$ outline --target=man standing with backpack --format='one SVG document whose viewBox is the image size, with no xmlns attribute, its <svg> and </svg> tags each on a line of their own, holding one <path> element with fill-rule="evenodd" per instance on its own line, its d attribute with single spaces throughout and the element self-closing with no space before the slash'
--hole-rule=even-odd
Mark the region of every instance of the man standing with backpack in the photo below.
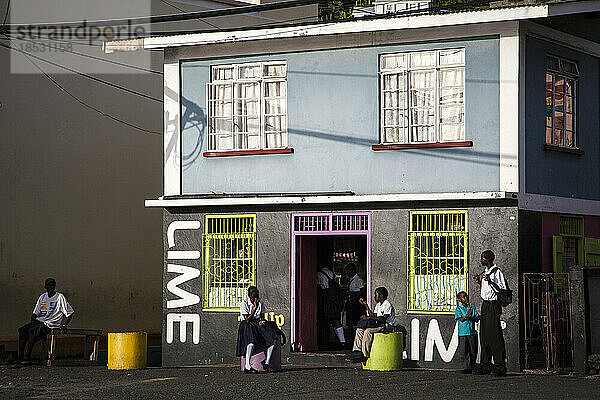
<svg viewBox="0 0 600 400">
<path fill-rule="evenodd" d="M 501 326 L 500 317 L 502 310 L 502 303 L 499 299 L 499 292 L 505 293 L 508 288 L 503 273 L 494 263 L 495 255 L 491 250 L 485 250 L 481 256 L 481 265 L 486 268 L 483 273 L 475 276 L 474 278 L 477 283 L 481 285 L 481 297 L 483 301 L 481 309 L 480 329 L 481 355 L 481 361 L 480 366 L 473 371 L 474 374 L 485 375 L 490 373 L 494 376 L 502 376 L 506 375 L 506 354 L 504 338 Z M 490 363 L 493 356 L 494 364 Z"/>
<path fill-rule="evenodd" d="M 341 344 L 341 346 L 345 348 L 346 342 L 344 333 L 344 329 L 340 321 L 340 317 L 343 305 L 344 295 L 339 283 L 335 279 L 335 274 L 328 267 L 323 267 L 317 274 L 317 285 L 321 298 L 321 302 L 323 306 L 324 316 L 328 323 L 332 325 Z"/>
</svg>

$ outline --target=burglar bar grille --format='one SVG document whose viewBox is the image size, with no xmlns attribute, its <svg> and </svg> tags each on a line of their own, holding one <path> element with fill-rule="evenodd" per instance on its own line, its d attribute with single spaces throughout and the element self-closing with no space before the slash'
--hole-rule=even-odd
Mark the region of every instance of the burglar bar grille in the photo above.
<svg viewBox="0 0 600 400">
<path fill-rule="evenodd" d="M 295 233 L 337 233 L 341 232 L 356 233 L 367 233 L 370 228 L 370 215 L 366 213 L 328 213 L 324 214 L 296 214 L 293 218 L 293 228 Z"/>
<path fill-rule="evenodd" d="M 460 291 L 468 291 L 468 263 L 467 254 L 468 244 L 467 211 L 411 211 L 410 216 L 410 228 L 408 235 L 408 312 L 452 313 L 456 304 L 456 294 Z"/>
<path fill-rule="evenodd" d="M 204 259 L 203 257 L 204 274 L 203 309 L 210 311 L 224 311 L 237 312 L 240 302 L 245 298 L 247 287 L 256 283 L 256 256 L 255 252 L 256 236 L 256 215 L 250 214 L 246 215 L 206 215 L 205 220 L 205 232 L 203 236 Z"/>
</svg>

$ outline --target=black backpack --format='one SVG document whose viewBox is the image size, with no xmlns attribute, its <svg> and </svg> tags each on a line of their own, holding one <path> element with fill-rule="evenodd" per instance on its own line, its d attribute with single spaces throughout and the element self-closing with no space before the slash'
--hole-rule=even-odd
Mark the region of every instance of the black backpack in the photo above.
<svg viewBox="0 0 600 400">
<path fill-rule="evenodd" d="M 496 293 L 498 301 L 499 301 L 502 307 L 506 307 L 512 303 L 512 291 L 509 287 L 507 280 L 504 277 L 504 282 L 507 289 L 502 289 L 500 288 L 496 289 L 493 285 L 489 285 L 494 291 Z M 488 276 L 494 273 L 498 270 L 498 266 L 490 270 Z"/>
</svg>

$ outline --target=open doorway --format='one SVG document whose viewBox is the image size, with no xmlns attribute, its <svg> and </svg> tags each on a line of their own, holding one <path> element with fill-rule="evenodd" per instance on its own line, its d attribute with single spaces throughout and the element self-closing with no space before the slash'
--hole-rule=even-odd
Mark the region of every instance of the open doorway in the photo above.
<svg viewBox="0 0 600 400">
<path fill-rule="evenodd" d="M 326 311 L 326 306 L 317 286 L 317 273 L 325 266 L 334 273 L 332 277 L 343 290 L 345 301 L 350 279 L 346 271 L 349 262 L 356 265 L 357 273 L 365 283 L 364 294 L 370 292 L 370 217 L 367 212 L 359 214 L 310 214 L 312 218 L 326 216 L 332 218 L 331 224 L 312 225 L 311 231 L 292 232 L 292 244 L 293 248 L 292 269 L 292 350 L 306 352 L 323 351 L 339 351 L 342 347 Z M 339 316 L 339 321 L 343 328 L 347 346 L 352 343 L 354 334 L 346 307 L 342 306 Z M 346 225 L 334 224 L 335 217 L 352 218 Z M 295 231 L 300 226 L 296 222 Z M 316 232 L 316 228 L 320 228 L 321 232 Z M 305 224 L 299 228 L 307 228 Z"/>
</svg>

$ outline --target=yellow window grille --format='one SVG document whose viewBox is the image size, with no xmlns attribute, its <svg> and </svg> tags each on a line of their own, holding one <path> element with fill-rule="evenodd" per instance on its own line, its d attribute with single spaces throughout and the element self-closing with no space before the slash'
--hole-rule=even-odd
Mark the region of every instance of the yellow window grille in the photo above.
<svg viewBox="0 0 600 400">
<path fill-rule="evenodd" d="M 569 236 L 584 237 L 584 218 L 577 216 L 560 216 L 559 228 L 559 232 L 561 236 Z"/>
<path fill-rule="evenodd" d="M 468 291 L 468 224 L 467 211 L 460 210 L 450 211 L 411 211 L 408 238 L 408 312 L 419 313 L 453 313 L 456 306 L 456 294 L 461 291 Z"/>
<path fill-rule="evenodd" d="M 244 214 L 242 215 L 206 215 L 203 239 L 203 268 L 204 272 L 203 293 L 203 309 L 209 311 L 237 312 L 241 301 L 245 298 L 247 287 L 256 283 L 256 214 Z"/>
</svg>

